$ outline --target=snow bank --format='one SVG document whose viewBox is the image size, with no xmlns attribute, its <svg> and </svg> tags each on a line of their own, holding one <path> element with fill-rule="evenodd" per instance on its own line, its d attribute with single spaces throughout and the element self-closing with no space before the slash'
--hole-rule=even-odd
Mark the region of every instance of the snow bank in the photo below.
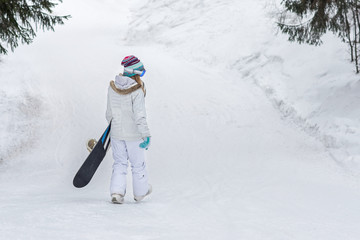
<svg viewBox="0 0 360 240">
<path fill-rule="evenodd" d="M 1 81 L 0 98 L 0 163 L 5 163 L 10 159 L 21 153 L 31 150 L 31 147 L 35 146 L 37 138 L 40 137 L 41 118 L 43 118 L 45 106 L 42 96 L 31 81 L 37 82 L 33 78 L 34 76 L 27 71 L 20 67 L 18 68 L 13 66 L 11 58 L 5 58 L 5 61 L 0 66 L 0 77 Z"/>
<path fill-rule="evenodd" d="M 147 44 L 152 43 L 161 45 L 174 55 L 179 56 L 191 63 L 202 67 L 205 72 L 207 68 L 214 68 L 223 69 L 223 74 L 227 75 L 237 81 L 251 81 L 260 88 L 280 113 L 283 118 L 300 128 L 323 143 L 339 164 L 352 168 L 360 162 L 360 151 L 358 143 L 360 136 L 359 108 L 357 108 L 360 100 L 357 96 L 360 83 L 353 70 L 353 64 L 349 62 L 347 46 L 338 39 L 330 34 L 324 36 L 324 44 L 319 47 L 289 43 L 286 36 L 277 33 L 276 24 L 276 13 L 279 8 L 279 1 L 270 1 L 260 0 L 244 1 L 224 0 L 220 1 L 206 0 L 186 1 L 164 0 L 149 0 L 143 2 L 143 6 L 134 10 L 134 18 L 130 25 L 127 40 L 129 44 Z"/>
<path fill-rule="evenodd" d="M 358 140 L 360 139 L 359 111 L 356 106 L 360 103 L 355 93 L 359 86 L 358 77 L 353 72 L 353 65 L 347 60 L 346 46 L 333 36 L 329 35 L 325 37 L 325 43 L 322 47 L 300 46 L 286 42 L 285 36 L 278 36 L 268 48 L 252 56 L 245 57 L 233 66 L 241 73 L 243 77 L 251 79 L 255 84 L 261 88 L 273 104 L 280 112 L 283 117 L 294 123 L 309 134 L 315 137 L 323 143 L 335 159 L 341 163 L 352 169 L 359 160 Z"/>
</svg>

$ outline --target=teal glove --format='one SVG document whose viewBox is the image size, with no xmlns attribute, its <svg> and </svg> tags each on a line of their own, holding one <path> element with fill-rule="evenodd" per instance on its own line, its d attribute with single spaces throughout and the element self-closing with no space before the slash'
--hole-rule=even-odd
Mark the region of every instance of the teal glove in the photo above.
<svg viewBox="0 0 360 240">
<path fill-rule="evenodd" d="M 144 140 L 144 142 L 140 143 L 139 147 L 142 148 L 146 149 L 144 150 L 148 150 L 148 149 L 150 145 L 150 137 L 145 137 Z"/>
</svg>

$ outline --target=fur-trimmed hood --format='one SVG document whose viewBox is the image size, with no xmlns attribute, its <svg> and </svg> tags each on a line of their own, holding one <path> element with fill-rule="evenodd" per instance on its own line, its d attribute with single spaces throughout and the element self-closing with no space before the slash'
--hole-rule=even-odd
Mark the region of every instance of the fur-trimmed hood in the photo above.
<svg viewBox="0 0 360 240">
<path fill-rule="evenodd" d="M 133 79 L 129 77 L 125 76 L 124 76 L 121 74 L 118 75 L 116 75 L 115 80 L 114 82 L 117 89 L 124 90 L 129 88 L 132 87 L 138 83 Z"/>
<path fill-rule="evenodd" d="M 146 90 L 145 92 L 144 84 L 142 81 L 141 84 L 137 83 L 134 79 L 120 74 L 115 77 L 115 81 L 111 81 L 110 84 L 111 88 L 117 93 L 123 95 L 129 94 L 141 88 L 143 89 L 145 95 Z"/>
</svg>

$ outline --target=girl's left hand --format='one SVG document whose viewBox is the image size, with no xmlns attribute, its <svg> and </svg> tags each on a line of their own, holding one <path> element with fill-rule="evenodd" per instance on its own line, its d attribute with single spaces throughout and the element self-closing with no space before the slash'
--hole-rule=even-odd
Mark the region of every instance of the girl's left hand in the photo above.
<svg viewBox="0 0 360 240">
<path fill-rule="evenodd" d="M 146 149 L 144 150 L 148 150 L 148 149 L 150 145 L 150 137 L 145 137 L 144 140 L 144 142 L 140 143 L 139 147 L 142 148 Z"/>
</svg>

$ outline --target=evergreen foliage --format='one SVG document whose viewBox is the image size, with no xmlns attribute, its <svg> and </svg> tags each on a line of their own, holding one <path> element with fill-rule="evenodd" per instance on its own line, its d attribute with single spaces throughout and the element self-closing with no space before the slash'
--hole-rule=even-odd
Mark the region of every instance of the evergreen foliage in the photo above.
<svg viewBox="0 0 360 240">
<path fill-rule="evenodd" d="M 350 48 L 351 60 L 355 62 L 356 72 L 359 73 L 359 56 L 358 45 L 360 42 L 360 20 L 359 12 L 360 6 L 358 0 L 283 0 L 281 4 L 285 7 L 285 11 L 280 16 L 278 26 L 282 32 L 289 36 L 289 41 L 295 41 L 312 45 L 318 45 L 322 44 L 321 38 L 327 31 L 331 31 L 343 41 L 348 43 Z M 288 13 L 293 14 L 299 22 L 294 24 L 294 17 L 289 17 L 292 23 L 288 23 L 289 19 Z"/>
<path fill-rule="evenodd" d="M 36 36 L 36 32 L 40 27 L 43 31 L 50 30 L 54 31 L 54 26 L 57 24 L 64 24 L 63 20 L 67 19 L 71 16 L 55 16 L 51 15 L 53 9 L 57 4 L 49 0 L 0 0 L 0 54 L 7 54 L 7 50 L 4 45 L 9 46 L 12 51 L 18 46 L 19 42 L 28 44 L 32 42 L 33 38 Z M 62 0 L 58 1 L 62 3 Z"/>
</svg>

